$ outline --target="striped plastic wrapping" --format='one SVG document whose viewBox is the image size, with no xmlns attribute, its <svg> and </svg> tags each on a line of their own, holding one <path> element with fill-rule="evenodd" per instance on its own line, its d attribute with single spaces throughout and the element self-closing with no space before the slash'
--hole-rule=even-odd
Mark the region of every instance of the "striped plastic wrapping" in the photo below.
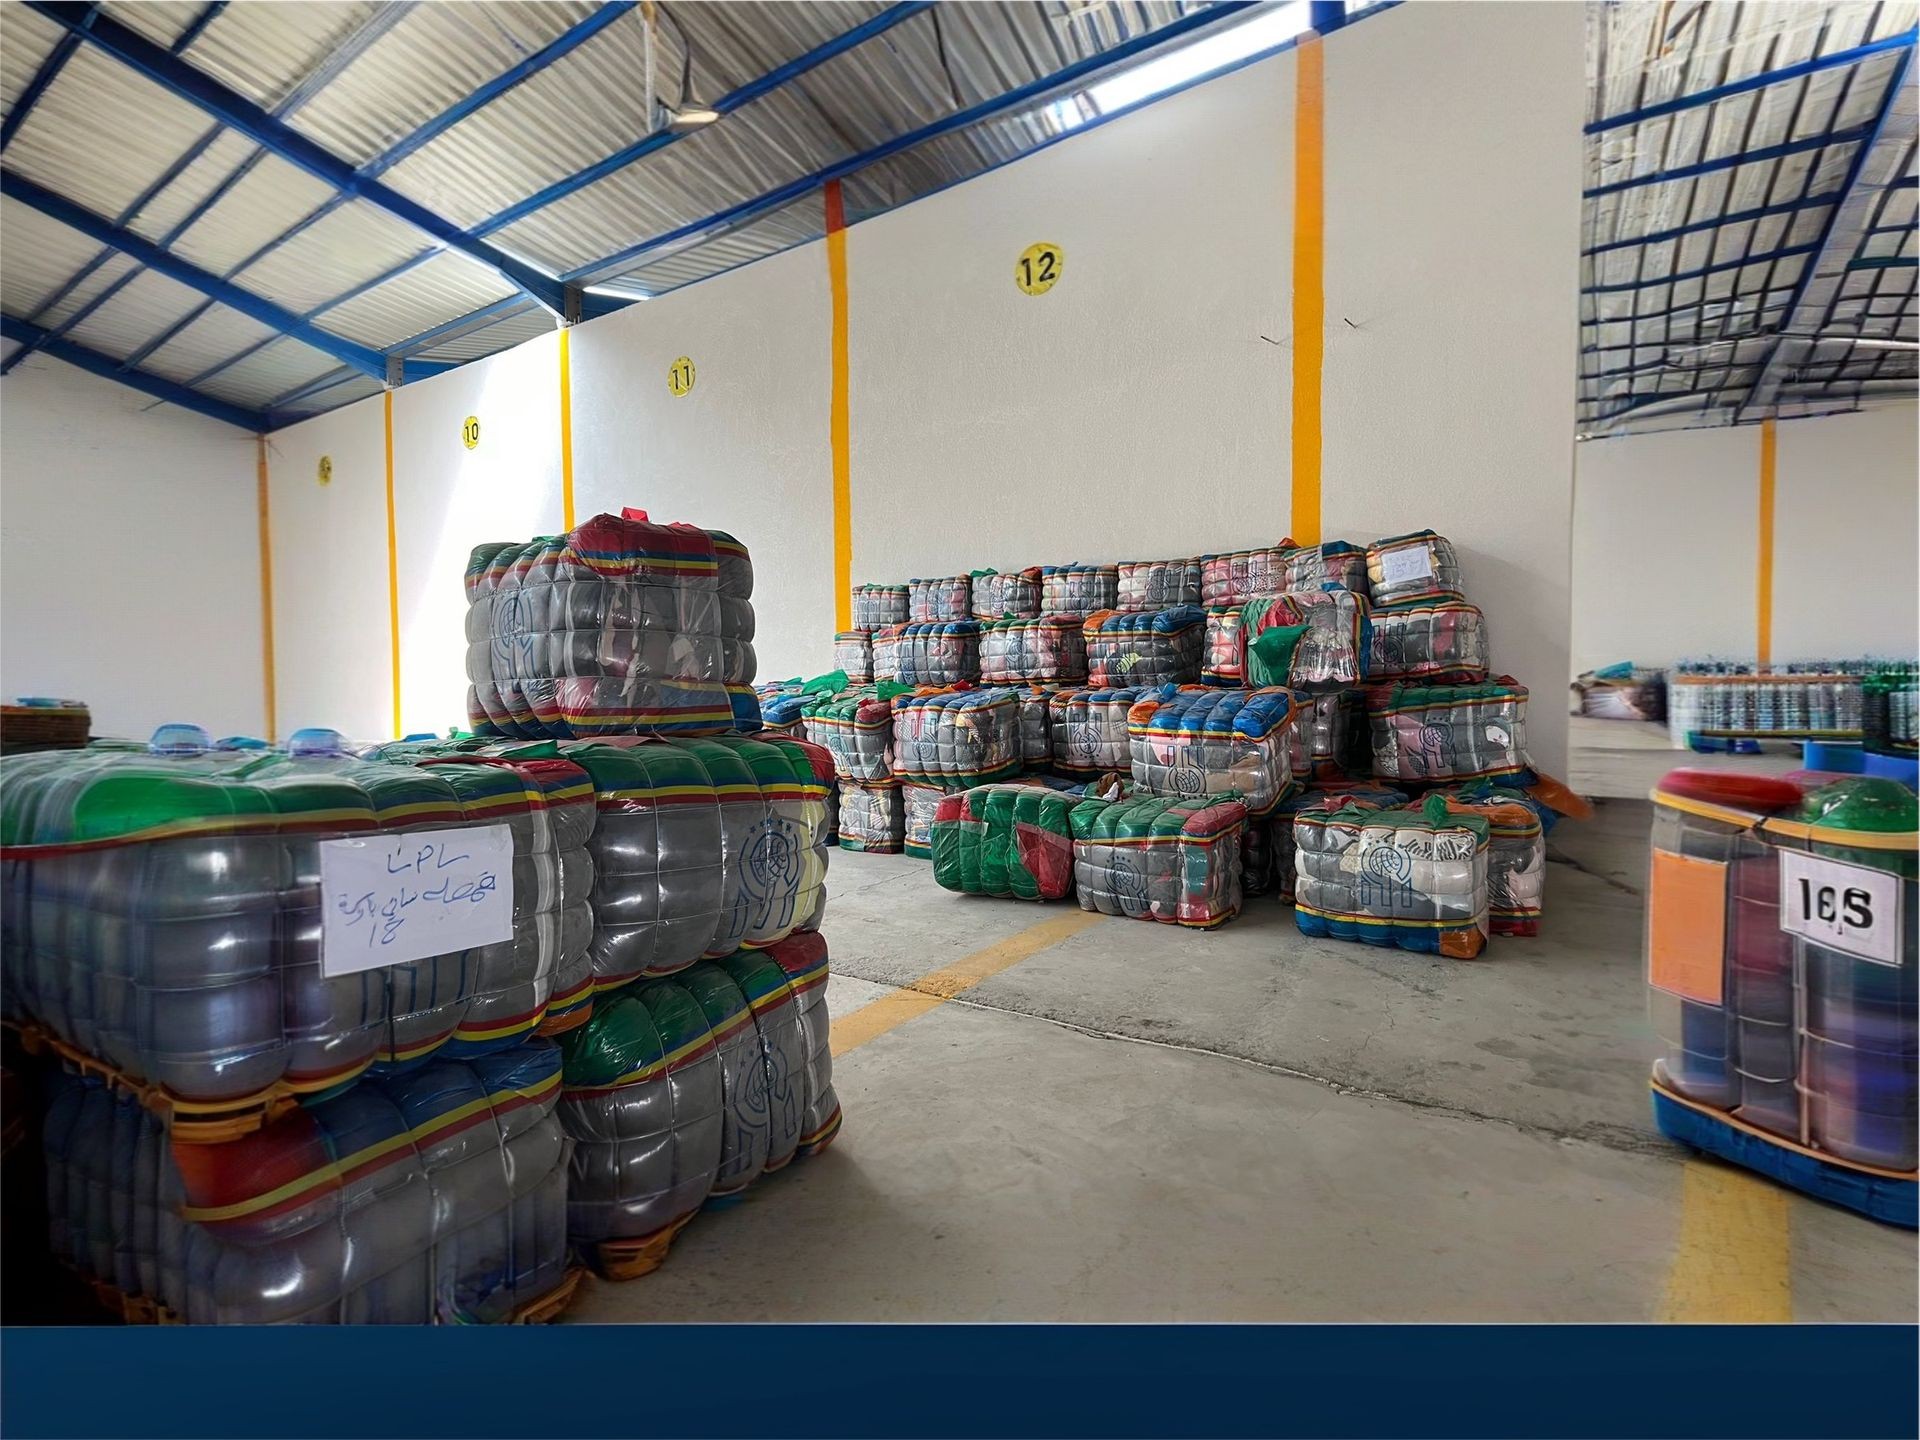
<svg viewBox="0 0 1920 1440">
<path fill-rule="evenodd" d="M 909 623 L 910 618 L 908 589 L 907 585 L 867 583 L 853 587 L 851 598 L 851 624 L 856 630 L 871 631 L 892 625 Z"/>
<path fill-rule="evenodd" d="M 1062 690 L 1053 697 L 1050 706 L 1052 770 L 1081 777 L 1095 777 L 1110 772 L 1128 773 L 1132 762 L 1128 736 L 1128 716 L 1134 702 L 1147 692 L 1144 686 L 1082 687 Z"/>
<path fill-rule="evenodd" d="M 757 733 L 763 737 L 776 734 L 785 734 L 805 739 L 805 716 L 808 709 L 818 702 L 818 695 L 793 688 L 779 690 L 770 695 L 762 688 L 760 701 L 763 721 L 761 730 Z"/>
<path fill-rule="evenodd" d="M 1465 598 L 1458 563 L 1452 543 L 1428 529 L 1378 540 L 1366 549 L 1368 584 L 1372 600 L 1379 607 L 1412 601 Z"/>
<path fill-rule="evenodd" d="M 990 684 L 1085 681 L 1087 673 L 1086 643 L 1081 622 L 1061 615 L 1031 618 L 1011 618 L 985 622 L 979 643 L 981 680 Z"/>
<path fill-rule="evenodd" d="M 932 853 L 932 826 L 940 801 L 950 792 L 939 786 L 910 781 L 901 783 L 900 787 L 903 822 L 903 849 L 905 854 L 915 858 L 928 859 Z"/>
<path fill-rule="evenodd" d="M 1117 568 L 1111 565 L 1074 565 L 1042 567 L 1040 614 L 1084 618 L 1100 611 L 1113 609 L 1117 598 Z"/>
<path fill-rule="evenodd" d="M 947 795 L 938 804 L 932 829 L 933 876 L 943 888 L 960 893 L 1043 901 L 1063 898 L 1073 888 L 1074 852 L 1070 815 L 1079 800 L 1050 789 L 1030 784 L 996 784 Z"/>
<path fill-rule="evenodd" d="M 856 629 L 835 633 L 832 655 L 834 668 L 844 672 L 850 682 L 858 684 L 870 683 L 874 677 L 871 633 Z"/>
<path fill-rule="evenodd" d="M 1528 689 L 1505 677 L 1498 681 L 1476 685 L 1370 687 L 1366 692 L 1375 777 L 1386 781 L 1430 785 L 1519 774 L 1531 768 L 1524 739 Z"/>
<path fill-rule="evenodd" d="M 1129 711 L 1128 730 L 1131 771 L 1136 785 L 1152 795 L 1188 797 L 1234 796 L 1242 801 L 1250 819 L 1265 815 L 1291 791 L 1293 780 L 1287 747 L 1296 712 L 1294 697 L 1282 688 L 1248 691 L 1168 686 L 1142 695 Z"/>
<path fill-rule="evenodd" d="M 908 582 L 908 623 L 953 621 L 971 618 L 972 579 L 965 575 L 928 579 L 913 579 Z"/>
<path fill-rule="evenodd" d="M 1011 777 L 1020 769 L 1019 700 L 1014 691 L 1002 687 L 919 695 L 897 699 L 894 709 L 894 775 L 949 787 L 961 784 L 978 784 Z"/>
<path fill-rule="evenodd" d="M 901 852 L 904 841 L 904 818 L 900 783 L 891 779 L 866 782 L 842 781 L 839 785 L 839 846 L 845 850 L 892 854 Z"/>
<path fill-rule="evenodd" d="M 1418 808 L 1375 810 L 1348 805 L 1327 815 L 1311 809 L 1294 816 L 1296 923 L 1301 932 L 1463 958 L 1480 955 L 1489 933 L 1487 873 L 1490 829 L 1484 817 L 1450 811 L 1444 798 L 1432 795 Z"/>
<path fill-rule="evenodd" d="M 912 686 L 947 686 L 979 682 L 981 622 L 966 620 L 910 624 L 875 632 L 873 643 L 875 680 L 892 680 Z"/>
<path fill-rule="evenodd" d="M 1202 684 L 1235 687 L 1244 684 L 1245 662 L 1242 643 L 1243 607 L 1237 604 L 1207 607 L 1201 678 Z"/>
<path fill-rule="evenodd" d="M 1201 603 L 1206 606 L 1240 605 L 1256 595 L 1277 593 L 1285 589 L 1285 559 L 1290 547 L 1290 541 L 1277 546 L 1208 555 L 1201 558 Z"/>
<path fill-rule="evenodd" d="M 1039 685 L 1015 686 L 1019 710 L 1019 746 L 1022 765 L 1030 769 L 1048 769 L 1053 765 L 1052 726 L 1054 698 L 1071 687 L 1055 684 Z"/>
<path fill-rule="evenodd" d="M 1363 691 L 1354 689 L 1294 694 L 1299 710 L 1288 734 L 1288 760 L 1295 779 L 1337 780 L 1354 775 L 1365 776 L 1371 769 L 1370 739 Z"/>
<path fill-rule="evenodd" d="M 870 782 L 888 780 L 892 775 L 893 701 L 871 691 L 842 694 L 812 705 L 804 720 L 807 739 L 824 748 L 832 758 L 834 773 L 839 780 Z"/>
<path fill-rule="evenodd" d="M 1410 799 L 1405 792 L 1376 785 L 1368 781 L 1315 782 L 1291 795 L 1276 808 L 1267 822 L 1276 888 L 1280 899 L 1290 905 L 1295 897 L 1296 875 L 1296 851 L 1293 832 L 1295 819 L 1302 814 L 1314 812 L 1324 817 L 1348 805 L 1377 809 L 1388 809 L 1406 805 Z"/>
<path fill-rule="evenodd" d="M 1113 608 L 1124 610 L 1149 610 L 1201 604 L 1201 561 L 1197 558 L 1122 562 L 1116 566 L 1116 598 Z"/>
<path fill-rule="evenodd" d="M 1040 612 L 1041 571 L 1038 566 L 1009 572 L 983 571 L 971 576 L 971 616 L 983 621 L 1037 616 Z"/>
<path fill-rule="evenodd" d="M 1205 634 L 1206 613 L 1198 607 L 1187 606 L 1155 611 L 1105 611 L 1089 616 L 1084 623 L 1089 683 L 1094 686 L 1185 684 L 1199 681 Z"/>
<path fill-rule="evenodd" d="M 1484 616 L 1478 608 L 1462 600 L 1433 601 L 1418 601 L 1391 609 L 1375 608 L 1371 615 L 1371 636 L 1367 677 L 1368 681 L 1478 682 L 1489 676 L 1490 653 Z"/>
<path fill-rule="evenodd" d="M 1085 801 L 1071 810 L 1075 889 L 1082 909 L 1105 914 L 1158 921 L 1194 928 L 1213 928 L 1236 916 L 1241 906 L 1241 849 L 1247 821 L 1245 806 L 1237 800 L 1138 796 L 1109 802 Z"/>
<path fill-rule="evenodd" d="M 1283 560 L 1282 584 L 1276 588 L 1283 592 L 1312 591 L 1331 587 L 1351 591 L 1364 596 L 1370 593 L 1366 549 L 1343 541 L 1329 541 L 1317 546 L 1304 546 L 1286 550 Z"/>
<path fill-rule="evenodd" d="M 1370 608 L 1365 594 L 1342 589 L 1296 591 L 1252 598 L 1244 605 L 1239 637 L 1245 680 L 1252 687 L 1282 685 L 1310 687 L 1360 684 L 1367 676 L 1371 637 Z M 1270 659 L 1260 638 L 1272 630 L 1305 625 L 1305 629 L 1287 653 Z"/>
<path fill-rule="evenodd" d="M 1489 837 L 1487 880 L 1489 925 L 1492 935 L 1537 937 L 1543 910 L 1546 856 L 1544 829 L 1540 813 L 1524 792 L 1485 785 L 1438 791 L 1453 813 L 1478 815 L 1488 823 Z"/>
<path fill-rule="evenodd" d="M 705 734 L 758 724 L 759 714 L 751 685 L 750 642 L 737 637 L 742 622 L 751 634 L 751 607 L 723 606 L 721 560 L 713 535 L 689 526 L 666 526 L 602 513 L 563 536 L 475 547 L 466 572 L 469 720 L 476 733 L 531 738 L 565 738 L 640 732 Z M 728 558 L 729 585 L 752 584 L 743 551 Z M 729 670 L 727 635 L 731 626 L 735 642 L 733 668 Z"/>
<path fill-rule="evenodd" d="M 709 530 L 717 558 L 723 674 L 731 697 L 737 697 L 744 691 L 750 691 L 756 677 L 757 663 L 753 642 L 756 631 L 756 616 L 751 600 L 753 589 L 753 571 L 749 552 L 743 543 L 725 531 Z M 737 720 L 744 727 L 745 716 L 738 698 L 733 699 Z M 622 513 L 628 518 L 647 519 L 644 512 L 629 510 Z M 699 532 L 692 526 L 677 525 L 673 528 Z"/>
</svg>

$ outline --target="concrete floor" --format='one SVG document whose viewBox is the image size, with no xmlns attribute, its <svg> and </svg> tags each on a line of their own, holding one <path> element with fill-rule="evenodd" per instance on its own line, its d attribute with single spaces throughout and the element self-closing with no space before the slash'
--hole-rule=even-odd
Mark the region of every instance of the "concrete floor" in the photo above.
<svg viewBox="0 0 1920 1440">
<path fill-rule="evenodd" d="M 1597 719 L 1586 715 L 1570 717 L 1568 783 L 1583 796 L 1644 799 L 1667 772 L 1680 767 L 1727 770 L 1747 774 L 1785 774 L 1803 768 L 1803 748 L 1798 741 L 1765 741 L 1759 754 L 1704 754 L 1674 747 L 1665 723 Z"/>
<path fill-rule="evenodd" d="M 570 1320 L 1250 1320 L 1383 1321 L 1915 1320 L 1914 1237 L 1687 1155 L 1651 1130 L 1645 1082 L 1651 1053 L 1640 961 L 1648 805 L 1608 801 L 1593 822 L 1556 832 L 1543 936 L 1494 942 L 1483 960 L 1462 963 L 1303 937 L 1271 896 L 1211 934 L 1099 917 L 1050 944 L 1071 908 L 954 896 L 935 887 L 925 861 L 836 853 L 827 926 L 835 973 L 828 993 L 844 1052 L 835 1063 L 846 1126 L 832 1150 L 756 1187 L 738 1207 L 697 1219 L 656 1274 L 624 1285 L 591 1282 Z M 956 989 L 955 973 L 987 976 L 942 1004 L 913 993 Z"/>
</svg>

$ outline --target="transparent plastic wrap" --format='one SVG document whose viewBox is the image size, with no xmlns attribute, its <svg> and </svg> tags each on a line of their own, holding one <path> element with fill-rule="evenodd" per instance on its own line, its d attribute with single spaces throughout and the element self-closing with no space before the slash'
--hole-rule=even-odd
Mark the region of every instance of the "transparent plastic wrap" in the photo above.
<svg viewBox="0 0 1920 1440">
<path fill-rule="evenodd" d="M 776 799 L 776 807 L 809 853 L 802 857 L 803 876 L 796 890 L 796 934 L 818 930 L 823 919 L 828 897 L 825 879 L 837 834 L 837 797 L 832 758 L 823 747 L 792 737 L 753 736 L 750 741 L 730 739 L 721 742 L 736 745 L 762 740 L 783 752 L 796 782 Z"/>
<path fill-rule="evenodd" d="M 1371 614 L 1371 641 L 1366 678 L 1371 682 L 1417 680 L 1432 683 L 1470 683 L 1484 680 L 1489 673 L 1490 651 L 1484 615 L 1478 608 L 1463 601 L 1416 602 L 1392 609 L 1374 608 Z"/>
<path fill-rule="evenodd" d="M 1383 780 L 1422 784 L 1436 784 L 1520 774 L 1529 770 L 1525 730 L 1528 689 L 1505 677 L 1480 685 L 1375 687 L 1366 690 L 1375 777 Z"/>
<path fill-rule="evenodd" d="M 806 738 L 827 750 L 832 757 L 835 775 L 840 779 L 876 783 L 892 776 L 893 718 L 894 699 L 872 690 L 845 694 L 822 701 L 811 708 L 805 719 Z"/>
<path fill-rule="evenodd" d="M 1084 682 L 1087 674 L 1086 644 L 1081 621 L 1056 615 L 1026 619 L 1006 619 L 985 623 L 980 640 L 980 678 L 988 684 L 1017 684 L 1043 681 L 1056 682 Z"/>
<path fill-rule="evenodd" d="M 1128 734 L 1128 716 L 1134 702 L 1147 692 L 1147 687 L 1088 687 L 1063 690 L 1051 700 L 1052 769 L 1065 774 L 1089 777 L 1111 772 L 1130 773 L 1131 755 Z"/>
<path fill-rule="evenodd" d="M 1666 673 L 1664 669 L 1625 665 L 1602 672 L 1586 671 L 1572 682 L 1573 699 L 1572 713 L 1599 719 L 1662 722 L 1666 717 Z"/>
<path fill-rule="evenodd" d="M 1289 549 L 1289 541 L 1276 546 L 1209 555 L 1201 557 L 1201 603 L 1208 607 L 1241 605 L 1256 595 L 1277 593 L 1285 589 L 1285 559 Z"/>
<path fill-rule="evenodd" d="M 898 782 L 888 779 L 865 782 L 842 780 L 839 785 L 839 846 L 851 851 L 891 854 L 901 853 L 904 847 L 904 815 L 901 789 Z"/>
<path fill-rule="evenodd" d="M 747 546 L 731 534 L 719 530 L 699 531 L 695 526 L 679 525 L 672 527 L 711 537 L 718 566 L 718 585 L 723 677 L 735 710 L 736 723 L 744 726 L 747 718 L 741 706 L 742 691 L 750 691 L 756 675 L 757 662 L 753 644 L 757 621 L 751 601 L 753 590 L 753 570 Z M 624 510 L 624 518 L 646 520 L 645 512 Z"/>
<path fill-rule="evenodd" d="M 910 624 L 876 632 L 873 642 L 875 681 L 889 680 L 916 687 L 955 685 L 977 683 L 981 677 L 980 662 L 981 622 L 970 620 Z"/>
<path fill-rule="evenodd" d="M 971 576 L 970 612 L 973 618 L 986 621 L 1037 616 L 1040 612 L 1041 571 L 1038 566 L 1010 572 L 978 571 Z"/>
<path fill-rule="evenodd" d="M 576 737 L 635 732 L 713 734 L 759 721 L 751 687 L 742 681 L 729 688 L 718 551 L 711 534 L 695 529 L 602 513 L 565 536 L 543 537 L 519 546 L 477 546 L 467 569 L 469 710 L 474 731 L 530 738 Z"/>
<path fill-rule="evenodd" d="M 1071 810 L 1075 887 L 1081 908 L 1104 914 L 1159 921 L 1203 930 L 1225 923 L 1239 912 L 1241 901 L 1241 848 L 1247 820 L 1245 807 L 1239 801 L 1137 796 L 1110 802 L 1086 800 Z"/>
<path fill-rule="evenodd" d="M 1071 687 L 1056 685 L 1028 685 L 1015 688 L 1019 709 L 1019 730 L 1020 758 L 1024 767 L 1031 769 L 1048 769 L 1053 764 L 1052 725 L 1055 698 Z"/>
<path fill-rule="evenodd" d="M 1096 686 L 1183 684 L 1199 681 L 1207 617 L 1200 607 L 1175 607 L 1167 610 L 1138 612 L 1104 611 L 1087 617 L 1084 627 L 1090 685 Z"/>
<path fill-rule="evenodd" d="M 1040 615 L 1084 618 L 1097 612 L 1114 608 L 1117 597 L 1117 570 L 1114 565 L 1071 565 L 1042 567 Z"/>
<path fill-rule="evenodd" d="M 1377 540 L 1366 551 L 1368 584 L 1374 605 L 1382 607 L 1416 601 L 1464 598 L 1458 561 L 1450 542 L 1429 529 Z"/>
<path fill-rule="evenodd" d="M 1236 687 L 1245 683 L 1245 657 L 1242 639 L 1244 617 L 1241 605 L 1210 606 L 1206 611 L 1205 637 L 1200 681 L 1209 685 Z"/>
<path fill-rule="evenodd" d="M 873 658 L 870 632 L 858 630 L 836 632 L 834 639 L 832 658 L 834 668 L 845 673 L 850 682 L 858 684 L 870 683 L 873 679 Z"/>
<path fill-rule="evenodd" d="M 1003 784 L 982 786 L 941 798 L 932 829 L 933 876 L 943 888 L 961 893 L 1043 901 L 1063 898 L 1071 890 L 1074 871 L 1071 812 L 1079 800 L 1038 785 Z"/>
<path fill-rule="evenodd" d="M 1363 690 L 1338 690 L 1294 694 L 1299 709 L 1288 737 L 1288 753 L 1291 770 L 1296 779 L 1341 780 L 1350 777 L 1364 777 L 1371 773 L 1371 745 Z"/>
<path fill-rule="evenodd" d="M 901 697 L 894 705 L 894 775 L 952 788 L 1009 778 L 1020 768 L 1019 700 L 1011 689 L 995 688 Z"/>
<path fill-rule="evenodd" d="M 913 579 L 908 582 L 908 623 L 956 621 L 969 619 L 972 611 L 972 585 L 970 576 L 962 575 L 929 579 Z"/>
<path fill-rule="evenodd" d="M 1523 792 L 1482 783 L 1438 792 L 1453 812 L 1478 815 L 1487 822 L 1489 833 L 1488 876 L 1488 901 L 1490 933 L 1497 936 L 1537 937 L 1543 912 L 1546 858 L 1545 830 L 1540 812 Z"/>
<path fill-rule="evenodd" d="M 1116 597 L 1113 608 L 1123 610 L 1152 610 L 1187 605 L 1200 605 L 1202 596 L 1202 562 L 1197 558 L 1122 562 L 1116 566 Z"/>
<path fill-rule="evenodd" d="M 1324 817 L 1348 805 L 1377 809 L 1389 809 L 1407 805 L 1409 798 L 1405 792 L 1382 787 L 1364 781 L 1316 783 L 1296 792 L 1281 803 L 1268 818 L 1276 889 L 1282 902 L 1291 904 L 1295 897 L 1296 873 L 1296 849 L 1293 836 L 1294 821 L 1301 814 L 1314 812 Z"/>
<path fill-rule="evenodd" d="M 1307 687 L 1359 684 L 1367 677 L 1371 635 L 1370 608 L 1364 593 L 1341 589 L 1290 592 L 1251 598 L 1243 608 L 1240 638 L 1245 684 L 1256 687 L 1280 685 Z"/>
<path fill-rule="evenodd" d="M 767 953 L 785 972 L 799 1010 L 803 1047 L 807 1058 L 803 1074 L 803 1127 L 798 1153 L 803 1156 L 819 1153 L 833 1140 L 842 1123 L 842 1110 L 832 1082 L 832 1057 L 826 993 L 829 975 L 829 958 L 826 943 L 818 933 L 802 933 L 769 949 Z"/>
<path fill-rule="evenodd" d="M 1331 587 L 1351 591 L 1365 597 L 1370 594 L 1367 551 L 1346 541 L 1330 541 L 1317 546 L 1303 546 L 1286 550 L 1282 563 L 1281 584 L 1274 588 L 1280 592 L 1314 591 Z"/>
<path fill-rule="evenodd" d="M 1488 825 L 1482 817 L 1451 812 L 1443 798 L 1432 795 L 1418 808 L 1379 811 L 1350 804 L 1328 815 L 1310 809 L 1294 816 L 1296 924 L 1303 934 L 1354 940 L 1459 958 L 1474 958 L 1482 952 L 1488 935 Z"/>
<path fill-rule="evenodd" d="M 854 586 L 851 597 L 851 625 L 856 629 L 870 632 L 887 626 L 907 623 L 910 619 L 909 591 L 907 585 L 870 583 Z"/>
<path fill-rule="evenodd" d="M 915 858 L 928 859 L 932 853 L 932 831 L 934 818 L 940 802 L 949 792 L 941 787 L 914 782 L 901 782 L 900 789 L 903 824 L 903 852 Z"/>
<path fill-rule="evenodd" d="M 560 1090 L 560 1056 L 550 1041 L 535 1040 L 467 1061 L 441 1059 L 405 1074 L 371 1078 L 339 1095 L 282 1113 L 259 1130 L 219 1145 L 167 1143 L 155 1119 L 133 1109 L 124 1139 L 110 1131 L 103 1179 L 113 1201 L 69 1222 L 70 1230 L 127 1242 L 132 1271 L 98 1277 L 162 1306 L 168 1318 L 193 1324 L 346 1323 L 500 1323 L 561 1287 L 568 1265 L 566 1211 L 568 1142 L 554 1113 Z M 84 1124 L 49 1146 L 49 1181 L 67 1203 L 93 1187 Z"/>
<path fill-rule="evenodd" d="M 1190 797 L 1234 796 L 1242 801 L 1250 819 L 1265 815 L 1293 788 L 1287 741 L 1297 712 L 1293 696 L 1283 688 L 1248 691 L 1169 686 L 1144 694 L 1130 709 L 1128 724 L 1131 771 L 1137 787 L 1152 795 Z"/>
</svg>

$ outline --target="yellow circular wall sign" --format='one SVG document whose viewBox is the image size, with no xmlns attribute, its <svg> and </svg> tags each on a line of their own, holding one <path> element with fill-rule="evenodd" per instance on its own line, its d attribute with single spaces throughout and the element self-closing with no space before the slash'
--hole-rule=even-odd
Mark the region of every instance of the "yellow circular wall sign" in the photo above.
<svg viewBox="0 0 1920 1440">
<path fill-rule="evenodd" d="M 689 357 L 681 356 L 674 361 L 669 370 L 668 381 L 670 392 L 676 396 L 683 396 L 691 390 L 695 383 L 695 366 Z"/>
<path fill-rule="evenodd" d="M 466 449 L 471 450 L 476 449 L 480 441 L 480 423 L 477 417 L 469 415 L 464 421 L 462 431 L 463 443 Z"/>
<path fill-rule="evenodd" d="M 317 480 L 319 485 L 324 486 L 330 484 L 333 473 L 333 463 L 330 455 L 323 455 L 318 459 L 317 472 Z"/>
<path fill-rule="evenodd" d="M 1042 242 L 1030 246 L 1022 252 L 1016 263 L 1015 276 L 1017 286 L 1024 293 L 1031 295 L 1045 294 L 1059 279 L 1064 263 L 1063 252 L 1059 246 L 1048 242 Z"/>
</svg>

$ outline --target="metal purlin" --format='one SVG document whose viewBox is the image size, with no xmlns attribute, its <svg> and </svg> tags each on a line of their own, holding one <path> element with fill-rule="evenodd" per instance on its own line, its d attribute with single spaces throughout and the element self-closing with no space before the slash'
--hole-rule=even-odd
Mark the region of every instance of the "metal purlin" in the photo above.
<svg viewBox="0 0 1920 1440">
<path fill-rule="evenodd" d="M 266 417 L 144 371 L 125 372 L 119 369 L 119 361 L 71 341 L 55 338 L 30 321 L 0 314 L 0 335 L 23 345 L 31 344 L 51 357 L 139 391 L 156 399 L 256 433 L 266 428 Z"/>
</svg>

